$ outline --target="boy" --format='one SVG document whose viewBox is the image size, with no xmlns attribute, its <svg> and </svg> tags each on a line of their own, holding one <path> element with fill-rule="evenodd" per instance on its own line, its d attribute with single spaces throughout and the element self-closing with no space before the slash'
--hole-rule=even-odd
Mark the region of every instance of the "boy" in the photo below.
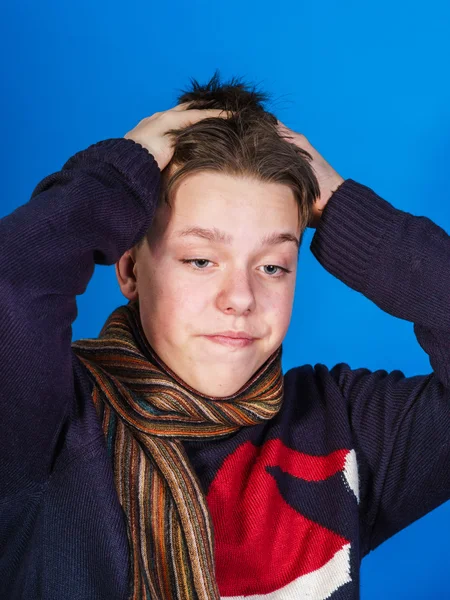
<svg viewBox="0 0 450 600">
<path fill-rule="evenodd" d="M 448 307 L 450 237 L 429 219 L 399 211 L 367 187 L 337 174 L 303 136 L 289 131 L 262 107 L 263 96 L 235 81 L 221 86 L 217 78 L 182 95 L 176 107 L 143 120 L 122 139 L 104 140 L 79 153 L 37 186 L 30 201 L 0 221 L 2 251 L 2 429 L 0 438 L 2 495 L 0 597 L 57 599 L 200 598 L 301 598 L 342 600 L 359 598 L 359 561 L 380 543 L 450 498 L 449 320 Z M 281 344 L 290 321 L 299 247 L 306 226 L 316 227 L 310 250 L 326 269 L 393 315 L 414 322 L 414 331 L 434 370 L 428 375 L 407 378 L 399 371 L 352 369 L 346 364 L 301 366 L 281 374 Z M 115 264 L 119 285 L 128 302 L 110 314 L 98 338 L 71 342 L 71 326 L 77 314 L 75 296 L 84 292 L 96 264 Z"/>
</svg>

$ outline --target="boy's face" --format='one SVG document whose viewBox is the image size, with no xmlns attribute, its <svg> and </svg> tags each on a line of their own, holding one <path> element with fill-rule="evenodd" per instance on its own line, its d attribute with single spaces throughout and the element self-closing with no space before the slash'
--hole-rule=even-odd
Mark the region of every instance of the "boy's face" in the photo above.
<svg viewBox="0 0 450 600">
<path fill-rule="evenodd" d="M 122 292 L 129 301 L 139 296 L 141 322 L 149 343 L 166 364 L 187 384 L 204 394 L 221 397 L 237 392 L 280 345 L 286 334 L 291 316 L 297 268 L 298 246 L 292 241 L 268 245 L 261 243 L 264 237 L 287 232 L 299 240 L 300 232 L 297 205 L 292 191 L 286 185 L 204 171 L 187 176 L 180 184 L 172 201 L 172 207 L 162 203 L 158 207 L 146 242 L 138 249 L 127 250 L 116 265 L 116 272 Z M 243 331 L 257 339 L 245 346 L 226 345 L 205 337 L 229 330 Z M 213 241 L 194 235 L 180 235 L 181 231 L 196 227 L 223 232 L 231 241 Z M 199 259 L 190 263 L 182 263 L 188 259 Z M 283 267 L 292 271 L 288 273 L 276 267 Z"/>
</svg>

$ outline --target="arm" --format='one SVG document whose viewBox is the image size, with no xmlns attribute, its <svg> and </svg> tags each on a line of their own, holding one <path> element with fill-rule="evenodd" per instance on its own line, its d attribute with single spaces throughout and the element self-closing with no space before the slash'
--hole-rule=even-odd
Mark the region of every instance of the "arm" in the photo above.
<svg viewBox="0 0 450 600">
<path fill-rule="evenodd" d="M 147 149 L 129 139 L 110 139 L 94 145 L 72 157 L 60 171 L 45 178 L 35 189 L 29 202 L 0 220 L 0 329 L 1 333 L 0 356 L 0 495 L 4 497 L 43 483 L 49 474 L 60 429 L 74 397 L 71 339 L 71 326 L 77 315 L 76 296 L 84 292 L 93 273 L 95 264 L 111 265 L 144 234 L 151 222 L 159 190 L 160 171 L 154 158 Z"/>
<path fill-rule="evenodd" d="M 366 554 L 394 534 L 450 498 L 450 311 L 450 238 L 444 230 L 425 217 L 420 217 L 398 210 L 365 186 L 348 178 L 331 196 L 323 211 L 311 244 L 311 252 L 327 270 L 352 288 L 362 293 L 386 312 L 414 323 L 414 332 L 420 345 L 428 354 L 433 372 L 406 378 L 400 370 L 372 372 L 364 368 L 353 370 L 344 362 L 334 366 L 330 372 L 347 403 L 358 461 L 361 493 L 360 513 L 363 531 L 367 532 L 362 552 Z"/>
<path fill-rule="evenodd" d="M 71 346 L 71 326 L 77 315 L 76 295 L 83 294 L 97 264 L 112 265 L 142 237 L 151 224 L 160 192 L 160 175 L 173 156 L 174 148 L 170 133 L 211 117 L 227 118 L 231 113 L 217 109 L 192 109 L 185 103 L 145 118 L 123 138 L 102 141 L 77 154 L 66 163 L 61 171 L 45 178 L 34 190 L 31 200 L 0 221 L 0 329 L 1 333 L 0 362 L 0 498 L 41 485 L 49 475 L 58 445 L 59 436 L 64 434 L 63 423 L 74 400 L 74 378 L 72 366 L 77 360 Z"/>
</svg>

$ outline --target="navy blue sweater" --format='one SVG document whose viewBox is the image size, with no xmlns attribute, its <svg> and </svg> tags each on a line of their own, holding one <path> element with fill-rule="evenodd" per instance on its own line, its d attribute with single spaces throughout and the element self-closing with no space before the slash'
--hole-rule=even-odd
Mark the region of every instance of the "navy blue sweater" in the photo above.
<svg viewBox="0 0 450 600">
<path fill-rule="evenodd" d="M 345 600 L 358 599 L 360 560 L 386 539 L 450 498 L 450 236 L 429 219 L 398 210 L 367 187 L 348 178 L 330 198 L 310 244 L 313 255 L 332 274 L 394 316 L 411 321 L 419 344 L 429 355 L 432 372 L 407 378 L 401 371 L 353 369 L 341 362 L 330 369 L 322 364 L 295 367 L 286 373 L 283 407 L 272 421 L 240 430 L 222 440 L 185 443 L 185 447 L 207 497 L 215 531 L 217 579 L 221 596 L 280 599 L 300 598 Z M 110 138 L 74 155 L 60 171 L 47 177 L 35 188 L 31 200 L 0 220 L 0 405 L 0 598 L 11 600 L 128 600 L 129 562 L 125 518 L 117 496 L 102 430 L 91 399 L 92 381 L 71 348 L 72 324 L 77 315 L 76 296 L 85 291 L 96 264 L 112 265 L 143 236 L 153 217 L 161 175 L 152 154 L 131 140 Z"/>
</svg>

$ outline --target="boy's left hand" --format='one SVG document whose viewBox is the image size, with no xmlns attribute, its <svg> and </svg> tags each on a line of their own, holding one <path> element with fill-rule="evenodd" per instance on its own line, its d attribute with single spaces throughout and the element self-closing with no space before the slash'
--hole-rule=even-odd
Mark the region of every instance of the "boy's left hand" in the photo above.
<svg viewBox="0 0 450 600">
<path fill-rule="evenodd" d="M 314 148 L 303 134 L 296 133 L 288 128 L 278 120 L 278 130 L 280 135 L 288 141 L 307 151 L 313 158 L 311 165 L 317 177 L 320 188 L 320 197 L 315 202 L 313 210 L 313 216 L 307 227 L 316 228 L 320 220 L 323 211 L 327 203 L 334 191 L 345 181 L 331 166 Z"/>
</svg>

